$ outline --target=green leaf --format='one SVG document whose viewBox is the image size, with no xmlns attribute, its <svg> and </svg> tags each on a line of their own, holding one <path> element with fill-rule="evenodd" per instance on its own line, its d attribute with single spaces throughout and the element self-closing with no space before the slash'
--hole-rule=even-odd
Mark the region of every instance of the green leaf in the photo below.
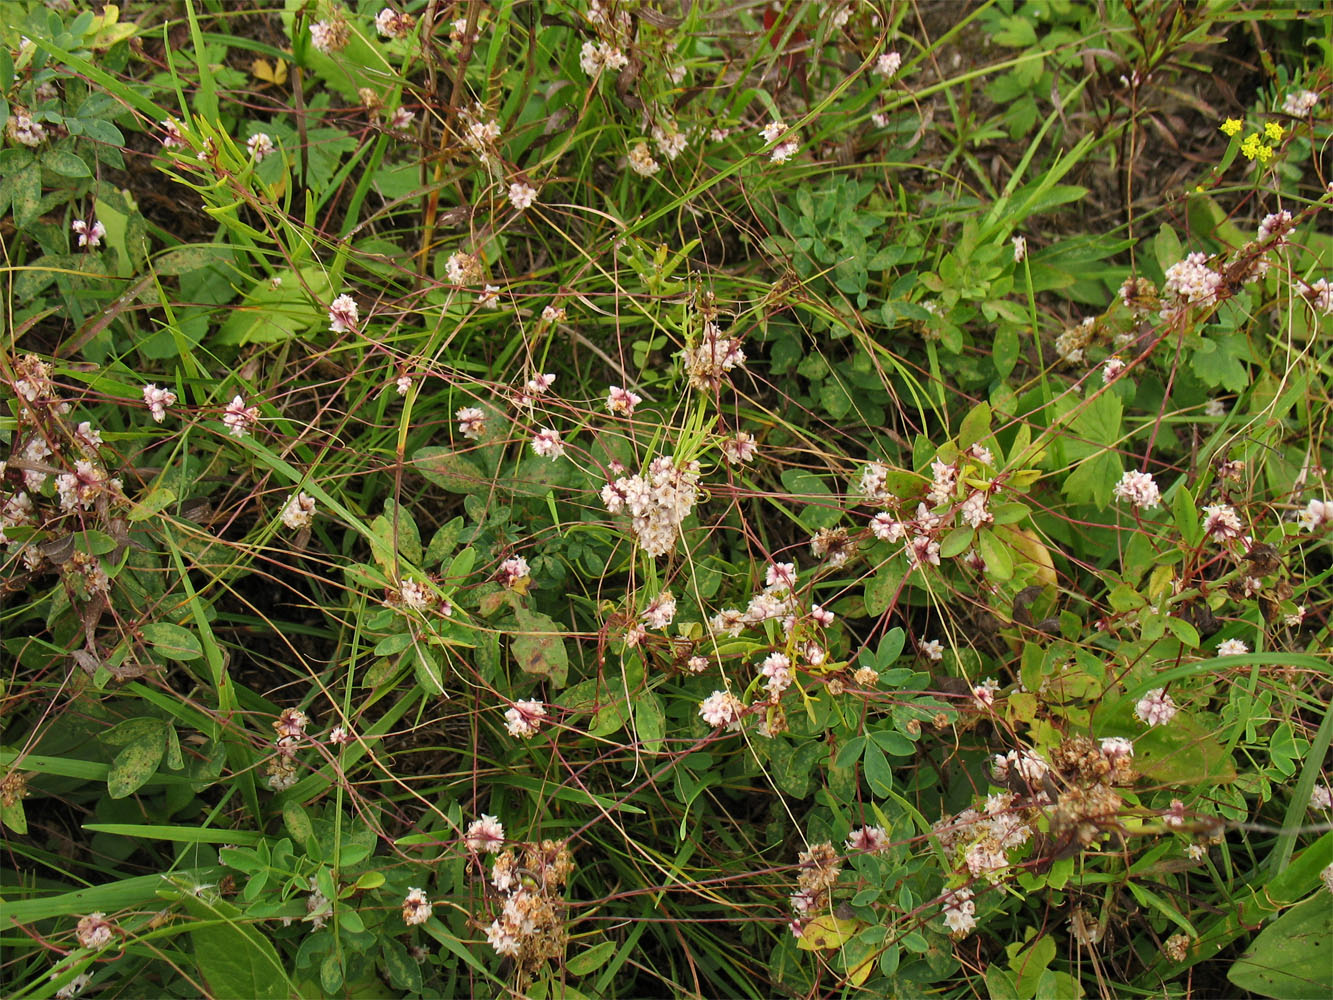
<svg viewBox="0 0 1333 1000">
<path fill-rule="evenodd" d="M 890 795 L 893 788 L 893 778 L 892 769 L 885 754 L 874 742 L 867 743 L 863 760 L 864 772 L 867 781 L 873 793 L 882 798 Z"/>
<path fill-rule="evenodd" d="M 160 723 L 158 733 L 140 737 L 122 749 L 111 764 L 107 778 L 108 795 L 114 799 L 125 798 L 141 787 L 156 773 L 166 750 L 165 737 Z"/>
<path fill-rule="evenodd" d="M 61 176 L 80 179 L 90 177 L 91 173 L 87 165 L 81 157 L 67 150 L 52 149 L 43 153 L 40 158 L 44 167 Z"/>
<path fill-rule="evenodd" d="M 426 567 L 441 565 L 443 561 L 455 548 L 461 535 L 465 523 L 461 516 L 457 516 L 438 528 L 432 537 L 425 551 L 423 563 Z"/>
<path fill-rule="evenodd" d="M 381 960 L 390 983 L 395 988 L 412 993 L 420 993 L 423 988 L 423 982 L 420 964 L 409 956 L 404 946 L 394 939 L 384 936 L 381 940 Z"/>
<path fill-rule="evenodd" d="M 577 976 L 583 976 L 588 975 L 602 967 L 615 951 L 617 946 L 616 942 L 607 940 L 599 943 L 583 951 L 567 960 L 565 967 L 570 974 Z"/>
<path fill-rule="evenodd" d="M 1236 345 L 1229 337 L 1217 340 L 1203 338 L 1198 343 L 1191 357 L 1191 368 L 1204 384 L 1212 388 L 1222 387 L 1231 392 L 1240 393 L 1248 386 L 1250 380 L 1248 370 L 1236 352 Z"/>
<path fill-rule="evenodd" d="M 307 334 L 311 328 L 327 322 L 324 301 L 331 293 L 328 274 L 324 268 L 309 266 L 297 273 L 289 270 L 257 280 L 242 301 L 228 309 L 227 318 L 212 339 L 219 344 L 238 345 L 287 341 Z"/>
<path fill-rule="evenodd" d="M 904 757 L 911 756 L 916 752 L 916 746 L 914 742 L 900 733 L 889 730 L 880 730 L 870 734 L 870 740 L 888 755 Z"/>
<path fill-rule="evenodd" d="M 414 452 L 411 462 L 425 479 L 448 492 L 464 494 L 488 494 L 492 488 L 492 483 L 482 475 L 479 469 L 469 461 L 448 448 L 440 447 L 424 447 Z"/>
<path fill-rule="evenodd" d="M 864 586 L 864 601 L 867 614 L 877 617 L 885 612 L 899 589 L 903 576 L 901 569 L 896 560 L 891 560 L 880 567 L 875 576 Z"/>
<path fill-rule="evenodd" d="M 1155 726 L 1135 741 L 1135 769 L 1145 777 L 1160 784 L 1198 787 L 1234 781 L 1236 774 L 1234 762 L 1217 740 L 1186 713 L 1181 711 L 1169 725 Z"/>
<path fill-rule="evenodd" d="M 441 663 L 432 651 L 423 643 L 418 643 L 413 652 L 413 659 L 415 675 L 418 682 L 427 693 L 438 696 L 444 694 L 443 673 Z"/>
<path fill-rule="evenodd" d="M 1015 366 L 1019 355 L 1020 346 L 1017 328 L 1011 324 L 1003 323 L 998 327 L 992 349 L 992 359 L 998 376 L 1002 379 L 1007 378 Z"/>
<path fill-rule="evenodd" d="M 770 774 L 778 788 L 797 799 L 805 798 L 809 794 L 811 779 L 816 767 L 816 761 L 823 752 L 823 745 L 817 741 L 808 741 L 798 744 L 781 737 L 775 737 L 771 745 L 769 768 Z"/>
<path fill-rule="evenodd" d="M 1013 576 L 1013 561 L 1012 550 L 995 536 L 992 531 L 984 529 L 977 532 L 977 548 L 986 565 L 986 576 L 999 580 L 1007 580 Z"/>
<path fill-rule="evenodd" d="M 132 522 L 142 521 L 154 516 L 172 504 L 176 498 L 176 492 L 166 487 L 159 486 L 153 488 L 146 494 L 134 502 L 128 515 L 128 519 Z"/>
<path fill-rule="evenodd" d="M 1063 482 L 1061 488 L 1065 496 L 1074 503 L 1093 503 L 1100 509 L 1105 509 L 1112 500 L 1115 486 L 1121 477 L 1121 468 L 1119 459 L 1113 451 L 1103 451 L 1081 462 Z"/>
<path fill-rule="evenodd" d="M 822 477 L 811 471 L 803 469 L 786 469 L 781 475 L 781 480 L 786 490 L 799 506 L 798 518 L 801 526 L 813 532 L 836 524 L 842 516 L 842 510 Z"/>
<path fill-rule="evenodd" d="M 17 228 L 21 230 L 27 228 L 37 217 L 40 211 L 41 193 L 41 167 L 35 162 L 4 180 L 10 187 L 10 195 L 13 219 Z"/>
<path fill-rule="evenodd" d="M 524 672 L 546 677 L 557 687 L 563 687 L 566 681 L 568 668 L 568 655 L 563 638 L 563 629 L 549 616 L 518 607 L 515 613 L 517 624 L 517 632 L 511 640 L 511 651 L 516 661 Z"/>
<path fill-rule="evenodd" d="M 990 433 L 991 408 L 987 403 L 983 402 L 971 410 L 963 420 L 959 428 L 957 443 L 960 450 L 966 450 L 972 445 L 984 439 Z"/>
<path fill-rule="evenodd" d="M 300 804 L 293 802 L 288 802 L 283 805 L 282 812 L 283 822 L 286 829 L 296 843 L 303 846 L 312 842 L 314 838 L 314 828 L 309 816 Z"/>
<path fill-rule="evenodd" d="M 201 658 L 204 654 L 199 639 L 190 631 L 180 626 L 168 623 L 150 623 L 143 626 L 141 631 L 146 641 L 153 647 L 154 651 L 169 659 L 181 661 L 187 661 Z"/>
<path fill-rule="evenodd" d="M 661 751 L 665 734 L 665 714 L 660 700 L 656 694 L 648 692 L 635 702 L 635 720 L 637 732 L 644 752 L 653 755 Z"/>
<path fill-rule="evenodd" d="M 29 832 L 22 798 L 16 798 L 13 802 L 0 801 L 0 822 L 14 833 L 20 835 L 25 835 Z"/>
<path fill-rule="evenodd" d="M 1333 963 L 1329 957 L 1333 952 L 1333 909 L 1320 889 L 1316 895 L 1294 906 L 1260 932 L 1248 949 L 1231 965 L 1226 977 L 1240 989 L 1260 996 L 1293 1000 L 1322 1000 L 1333 995 Z"/>
<path fill-rule="evenodd" d="M 1183 259 L 1182 247 L 1178 237 L 1169 225 L 1163 222 L 1153 241 L 1155 258 L 1163 273 L 1172 265 L 1179 262 Z"/>
</svg>

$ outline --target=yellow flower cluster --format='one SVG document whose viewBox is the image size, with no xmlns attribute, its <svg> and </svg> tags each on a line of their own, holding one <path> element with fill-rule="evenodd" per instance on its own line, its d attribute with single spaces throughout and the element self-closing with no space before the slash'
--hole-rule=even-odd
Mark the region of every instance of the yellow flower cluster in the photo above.
<svg viewBox="0 0 1333 1000">
<path fill-rule="evenodd" d="M 1249 161 L 1257 160 L 1265 164 L 1270 161 L 1275 151 L 1275 147 L 1264 142 L 1265 138 L 1275 144 L 1279 142 L 1285 137 L 1285 130 L 1282 125 L 1276 122 L 1267 122 L 1264 127 L 1262 135 L 1257 132 L 1249 134 L 1241 143 L 1240 151 Z M 1241 120 L 1227 117 L 1219 126 L 1220 130 L 1229 137 L 1233 138 L 1243 131 L 1243 124 Z"/>
<path fill-rule="evenodd" d="M 1249 160 L 1258 160 L 1262 163 L 1268 163 L 1274 153 L 1274 147 L 1263 143 L 1258 133 L 1252 133 L 1241 143 L 1241 153 Z"/>
</svg>

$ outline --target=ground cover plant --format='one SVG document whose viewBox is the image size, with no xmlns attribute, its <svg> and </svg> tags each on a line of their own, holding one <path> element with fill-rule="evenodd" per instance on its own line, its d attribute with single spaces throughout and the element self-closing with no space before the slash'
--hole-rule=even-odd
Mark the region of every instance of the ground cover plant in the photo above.
<svg viewBox="0 0 1333 1000">
<path fill-rule="evenodd" d="M 360 997 L 1328 996 L 1333 880 L 1330 789 L 1333 469 L 1333 14 L 1316 5 L 1107 3 L 448 3 L 9 0 L 0 48 L 0 226 L 4 255 L 0 812 L 0 968 L 6 996 Z"/>
</svg>

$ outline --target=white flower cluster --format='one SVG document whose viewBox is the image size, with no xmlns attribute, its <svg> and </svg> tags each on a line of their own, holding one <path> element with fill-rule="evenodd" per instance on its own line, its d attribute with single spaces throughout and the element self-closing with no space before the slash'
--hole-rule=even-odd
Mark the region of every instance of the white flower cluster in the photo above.
<svg viewBox="0 0 1333 1000">
<path fill-rule="evenodd" d="M 542 702 L 535 700 L 516 701 L 505 713 L 506 727 L 511 736 L 524 739 L 530 739 L 537 734 L 547 714 Z"/>
<path fill-rule="evenodd" d="M 1152 509 L 1158 507 L 1161 499 L 1159 490 L 1151 475 L 1147 473 L 1130 471 L 1123 474 L 1113 491 L 1115 497 L 1128 502 L 1137 509 Z"/>
<path fill-rule="evenodd" d="M 471 109 L 462 111 L 463 130 L 460 139 L 465 146 L 484 158 L 490 158 L 501 135 L 501 131 L 495 119 L 489 116 L 487 109 L 478 101 Z"/>
<path fill-rule="evenodd" d="M 621 477 L 603 487 L 600 497 L 610 513 L 617 514 L 627 510 L 632 519 L 632 527 L 639 545 L 648 555 L 656 557 L 671 550 L 679 534 L 680 525 L 690 513 L 698 497 L 700 466 L 697 460 L 678 465 L 671 457 L 661 456 L 651 462 L 645 475 Z"/>
<path fill-rule="evenodd" d="M 1262 220 L 1257 233 L 1257 240 L 1262 243 L 1275 238 L 1278 246 L 1283 245 L 1287 242 L 1284 235 L 1293 227 L 1293 218 L 1290 212 L 1285 209 L 1275 213 L 1271 213 Z"/>
<path fill-rule="evenodd" d="M 664 590 L 653 599 L 641 615 L 642 622 L 646 628 L 663 629 L 668 627 L 674 619 L 677 608 L 677 602 L 670 590 Z"/>
<path fill-rule="evenodd" d="M 302 491 L 292 495 L 285 504 L 281 512 L 281 519 L 285 526 L 292 530 L 299 530 L 310 526 L 313 522 L 316 509 L 316 499 Z"/>
<path fill-rule="evenodd" d="M 44 126 L 34 120 L 26 110 L 18 107 L 14 107 L 6 123 L 6 132 L 15 142 L 28 147 L 37 147 L 46 137 Z"/>
<path fill-rule="evenodd" d="M 1056 352 L 1063 361 L 1070 364 L 1078 364 L 1084 360 L 1084 351 L 1096 332 L 1095 317 L 1085 317 L 1079 324 L 1065 329 L 1057 337 L 1055 343 Z"/>
<path fill-rule="evenodd" d="M 1287 95 L 1282 107 L 1284 113 L 1293 117 L 1303 118 L 1309 115 L 1319 100 L 1318 94 L 1309 90 L 1300 90 Z"/>
<path fill-rule="evenodd" d="M 604 40 L 595 42 L 589 40 L 583 44 L 580 54 L 580 66 L 587 75 L 594 77 L 603 70 L 618 72 L 628 65 L 629 59 L 620 47 Z"/>
<path fill-rule="evenodd" d="M 715 691 L 701 702 L 699 708 L 699 716 L 711 727 L 725 727 L 728 732 L 740 729 L 740 721 L 745 709 L 744 703 L 736 696 L 728 691 Z"/>
<path fill-rule="evenodd" d="M 1216 541 L 1221 542 L 1240 537 L 1244 531 L 1244 526 L 1234 508 L 1226 504 L 1217 504 L 1203 506 L 1204 521 L 1202 526 L 1204 533 Z"/>
<path fill-rule="evenodd" d="M 1184 260 L 1170 266 L 1167 270 L 1163 292 L 1174 301 L 1174 306 L 1165 307 L 1161 313 L 1163 319 L 1171 319 L 1180 307 L 1187 305 L 1209 305 L 1215 301 L 1222 282 L 1222 276 L 1207 266 L 1206 255 L 1199 251 L 1188 255 Z"/>
<path fill-rule="evenodd" d="M 1301 283 L 1300 291 L 1302 296 L 1310 301 L 1315 310 L 1324 315 L 1333 315 L 1333 285 L 1326 279 L 1320 278 L 1312 284 Z"/>
<path fill-rule="evenodd" d="M 1166 724 L 1176 715 L 1178 708 L 1171 697 L 1161 688 L 1150 690 L 1140 699 L 1135 708 L 1135 715 L 1142 721 L 1150 727 Z"/>
<path fill-rule="evenodd" d="M 782 163 L 792 158 L 799 149 L 799 141 L 789 130 L 788 126 L 780 121 L 773 121 L 761 129 L 761 135 L 765 145 L 777 143 L 772 149 L 770 156 L 771 162 Z"/>
<path fill-rule="evenodd" d="M 246 407 L 244 398 L 238 393 L 225 409 L 222 421 L 231 435 L 238 438 L 242 438 L 248 435 L 253 427 L 259 420 L 260 412 L 257 406 Z"/>
<path fill-rule="evenodd" d="M 629 149 L 627 160 L 628 164 L 633 171 L 641 176 L 652 176 L 660 170 L 660 165 L 653 157 L 647 142 L 639 141 Z"/>
<path fill-rule="evenodd" d="M 712 321 L 705 321 L 703 334 L 697 346 L 683 350 L 681 354 L 691 387 L 700 391 L 718 391 L 727 373 L 738 367 L 743 367 L 746 359 L 739 340 L 723 336 L 720 327 Z"/>
<path fill-rule="evenodd" d="M 754 459 L 757 453 L 757 446 L 752 435 L 744 431 L 738 431 L 734 436 L 722 439 L 719 446 L 724 461 L 732 465 L 747 464 Z"/>
<path fill-rule="evenodd" d="M 411 32 L 415 23 L 415 19 L 412 15 L 395 11 L 391 8 L 386 7 L 376 15 L 375 22 L 377 32 L 383 37 L 395 39 L 405 39 Z"/>
<path fill-rule="evenodd" d="M 310 36 L 312 45 L 319 51 L 325 54 L 331 54 L 345 48 L 350 39 L 350 33 L 348 25 L 344 18 L 338 15 L 331 19 L 313 23 L 310 28 Z"/>
<path fill-rule="evenodd" d="M 261 132 L 250 136 L 246 143 L 247 149 L 255 163 L 261 163 L 265 158 L 273 153 L 276 148 L 270 135 Z"/>
<path fill-rule="evenodd" d="M 994 883 L 1009 866 L 1008 851 L 1023 845 L 1031 838 L 1032 828 L 1015 805 L 1016 796 L 1008 791 L 987 796 L 984 813 L 970 807 L 956 816 L 943 818 L 932 826 L 933 834 L 947 852 L 961 853 L 963 865 L 971 876 L 984 876 Z"/>
<path fill-rule="evenodd" d="M 447 259 L 445 267 L 447 279 L 453 284 L 458 285 L 473 284 L 481 280 L 483 274 L 480 261 L 477 257 L 467 252 L 457 251 Z"/>
<path fill-rule="evenodd" d="M 459 431 L 464 438 L 471 440 L 478 440 L 484 431 L 485 423 L 485 413 L 478 407 L 461 407 L 456 412 Z"/>
<path fill-rule="evenodd" d="M 673 161 L 684 151 L 688 144 L 688 139 L 685 133 L 679 130 L 675 123 L 669 121 L 665 124 L 654 126 L 652 130 L 652 137 L 662 155 L 669 161 Z"/>
<path fill-rule="evenodd" d="M 497 853 L 504 847 L 505 835 L 504 826 L 495 816 L 484 814 L 480 818 L 469 825 L 465 835 L 465 840 L 469 849 L 477 853 Z"/>
<path fill-rule="evenodd" d="M 945 924 L 951 933 L 961 936 L 966 934 L 976 927 L 974 894 L 971 889 L 960 887 L 946 893 L 941 899 Z"/>
<path fill-rule="evenodd" d="M 402 903 L 402 915 L 405 924 L 409 926 L 418 925 L 427 921 L 432 913 L 433 907 L 422 888 L 410 888 Z"/>
<path fill-rule="evenodd" d="M 74 473 L 62 473 L 56 477 L 55 485 L 62 509 L 70 512 L 77 509 L 90 510 L 101 496 L 117 497 L 123 492 L 120 478 L 111 477 L 101 468 L 93 462 L 85 459 L 77 459 Z"/>
<path fill-rule="evenodd" d="M 739 636 L 746 627 L 757 626 L 768 620 L 782 619 L 785 632 L 789 635 L 794 624 L 797 603 L 793 593 L 797 577 L 795 565 L 791 563 L 776 563 L 769 566 L 766 576 L 766 587 L 752 598 L 744 612 L 734 609 L 726 609 L 715 615 L 710 624 L 711 631 L 716 635 Z M 828 615 L 828 623 L 832 620 L 831 614 L 825 612 L 816 605 L 816 620 L 826 625 L 823 615 Z"/>
<path fill-rule="evenodd" d="M 1313 532 L 1325 525 L 1333 523 L 1333 501 L 1317 499 L 1312 499 L 1298 515 L 1298 521 L 1302 530 Z"/>
</svg>

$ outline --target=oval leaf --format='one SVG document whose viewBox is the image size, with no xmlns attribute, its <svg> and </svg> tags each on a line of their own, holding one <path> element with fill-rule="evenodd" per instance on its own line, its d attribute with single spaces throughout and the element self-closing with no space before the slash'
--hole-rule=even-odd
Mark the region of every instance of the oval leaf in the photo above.
<svg viewBox="0 0 1333 1000">
<path fill-rule="evenodd" d="M 114 799 L 125 798 L 144 785 L 156 773 L 166 749 L 164 735 L 160 731 L 156 734 L 139 738 L 121 750 L 112 763 L 107 776 L 108 795 Z"/>
<path fill-rule="evenodd" d="M 143 626 L 141 631 L 145 640 L 153 647 L 154 651 L 169 659 L 181 661 L 186 661 L 201 658 L 203 654 L 200 642 L 194 634 L 183 627 L 168 623 L 151 623 Z"/>
<path fill-rule="evenodd" d="M 519 630 L 511 642 L 511 652 L 524 672 L 547 677 L 556 687 L 563 687 L 566 681 L 568 666 L 568 655 L 562 636 L 563 631 L 556 622 L 544 614 L 518 609 L 516 615 Z"/>
</svg>

